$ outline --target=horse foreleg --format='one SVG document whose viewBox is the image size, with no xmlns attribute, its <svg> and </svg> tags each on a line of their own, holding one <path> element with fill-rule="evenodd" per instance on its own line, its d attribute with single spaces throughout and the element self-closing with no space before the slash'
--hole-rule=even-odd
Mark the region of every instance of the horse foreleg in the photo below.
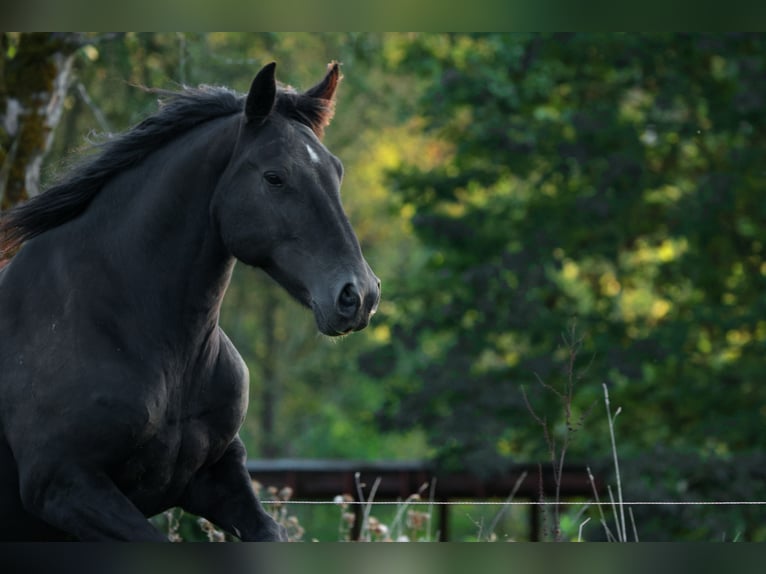
<svg viewBox="0 0 766 574">
<path fill-rule="evenodd" d="M 207 519 L 219 527 L 245 541 L 286 541 L 287 537 L 285 532 L 263 508 L 256 495 L 245 464 L 246 459 L 245 448 L 237 437 L 229 446 L 223 456 L 214 464 L 203 469 L 195 475 L 188 487 L 180 505 L 184 510 Z"/>
<path fill-rule="evenodd" d="M 27 541 L 68 540 L 68 535 L 56 529 L 28 513 L 21 502 L 18 473 L 15 459 L 7 444 L 0 438 L 0 542 Z"/>
<path fill-rule="evenodd" d="M 45 469 L 35 468 L 22 471 L 20 477 L 22 501 L 27 511 L 49 524 L 84 541 L 113 540 L 152 541 L 168 541 L 167 537 L 154 528 L 132 502 L 122 493 L 104 472 L 92 471 L 72 465 L 54 468 L 47 464 Z"/>
</svg>

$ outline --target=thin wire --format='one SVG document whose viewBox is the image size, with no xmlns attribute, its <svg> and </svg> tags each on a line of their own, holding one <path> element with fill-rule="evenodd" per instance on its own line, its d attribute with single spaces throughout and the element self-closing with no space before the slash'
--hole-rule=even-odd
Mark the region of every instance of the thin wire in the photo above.
<svg viewBox="0 0 766 574">
<path fill-rule="evenodd" d="M 409 500 L 391 501 L 345 501 L 341 503 L 333 501 L 290 500 L 286 501 L 272 500 L 261 500 L 262 504 L 281 505 L 333 505 L 342 507 L 348 505 L 430 505 L 451 506 L 462 505 L 485 506 L 548 506 L 552 505 L 571 506 L 611 506 L 612 502 L 576 501 L 442 501 L 430 501 L 426 500 L 416 501 Z M 623 501 L 622 506 L 703 506 L 707 505 L 716 506 L 766 506 L 766 501 Z"/>
</svg>

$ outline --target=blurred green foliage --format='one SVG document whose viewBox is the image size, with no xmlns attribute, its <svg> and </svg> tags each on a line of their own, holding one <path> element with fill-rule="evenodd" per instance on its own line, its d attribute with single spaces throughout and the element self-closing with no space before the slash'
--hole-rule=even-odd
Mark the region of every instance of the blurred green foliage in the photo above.
<svg viewBox="0 0 766 574">
<path fill-rule="evenodd" d="M 613 402 L 624 407 L 617 427 L 626 499 L 763 499 L 762 433 L 766 408 L 762 371 L 766 345 L 766 272 L 765 133 L 762 119 L 766 104 L 766 36 L 755 34 L 489 34 L 130 33 L 94 35 L 78 54 L 77 75 L 46 172 L 50 179 L 62 169 L 61 159 L 82 147 L 82 133 L 123 130 L 154 109 L 156 102 L 134 85 L 172 88 L 180 84 L 219 83 L 244 92 L 259 66 L 276 59 L 278 79 L 304 89 L 320 78 L 328 61 L 341 60 L 345 77 L 326 145 L 345 162 L 344 203 L 370 263 L 383 282 L 383 303 L 370 329 L 336 343 L 317 336 L 312 318 L 259 272 L 238 265 L 221 318 L 251 369 L 252 405 L 243 433 L 251 455 L 355 458 L 435 458 L 440 464 L 488 473 L 513 460 L 546 460 L 546 443 L 521 396 L 523 385 L 538 413 L 556 421 L 557 403 L 538 381 L 560 388 L 570 377 L 569 350 L 562 336 L 574 324 L 583 341 L 572 375 L 576 381 L 575 419 L 601 399 L 601 382 L 609 383 Z M 664 508 L 636 511 L 642 539 L 732 539 L 766 539 L 757 510 Z M 596 408 L 570 446 L 570 458 L 597 466 L 610 458 L 603 408 Z M 553 423 L 555 437 L 567 430 Z"/>
<path fill-rule="evenodd" d="M 765 492 L 757 465 L 746 465 L 743 458 L 762 451 L 766 390 L 762 384 L 766 331 L 765 206 L 764 202 L 766 141 L 762 118 L 766 106 L 765 39 L 762 35 L 637 34 L 481 35 L 421 36 L 402 45 L 401 65 L 429 80 L 420 108 L 427 129 L 454 145 L 454 154 L 436 170 L 406 167 L 391 174 L 392 187 L 428 254 L 395 288 L 397 315 L 391 318 L 392 347 L 383 353 L 393 394 L 381 419 L 393 429 L 422 425 L 443 464 L 489 470 L 512 458 L 544 458 L 545 444 L 520 397 L 519 386 L 526 385 L 536 406 L 552 401 L 537 379 L 559 388 L 568 373 L 568 354 L 560 335 L 573 320 L 584 338 L 575 376 L 581 382 L 573 408 L 583 411 L 598 398 L 600 382 L 606 381 L 625 412 L 619 422 L 621 456 L 640 458 L 662 446 L 661 468 L 653 465 L 650 479 L 656 496 L 674 496 L 661 480 L 680 459 L 702 466 L 723 465 L 732 477 L 747 473 L 749 488 L 739 497 L 760 500 Z M 587 460 L 607 451 L 604 424 L 594 419 L 572 445 L 569 456 Z M 725 499 L 731 497 L 730 483 L 707 489 L 701 477 L 690 497 Z M 716 528 L 702 526 L 690 536 L 709 537 Z M 745 531 L 764 533 L 751 521 Z"/>
</svg>

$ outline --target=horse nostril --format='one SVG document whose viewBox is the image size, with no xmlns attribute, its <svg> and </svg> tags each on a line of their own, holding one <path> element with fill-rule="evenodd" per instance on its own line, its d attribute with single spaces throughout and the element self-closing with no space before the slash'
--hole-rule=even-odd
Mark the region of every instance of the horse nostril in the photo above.
<svg viewBox="0 0 766 574">
<path fill-rule="evenodd" d="M 338 296 L 337 305 L 339 313 L 348 318 L 354 317 L 357 313 L 361 304 L 361 298 L 353 284 L 347 283 L 343 288 Z"/>
</svg>

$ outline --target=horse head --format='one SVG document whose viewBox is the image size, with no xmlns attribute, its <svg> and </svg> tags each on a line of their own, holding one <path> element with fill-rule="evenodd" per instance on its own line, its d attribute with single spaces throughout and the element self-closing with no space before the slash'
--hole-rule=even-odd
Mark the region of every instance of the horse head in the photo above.
<svg viewBox="0 0 766 574">
<path fill-rule="evenodd" d="M 224 245 L 238 259 L 249 265 L 261 267 L 297 300 L 313 310 L 318 328 L 323 334 L 335 336 L 364 328 L 376 310 L 380 299 L 380 283 L 363 256 L 358 240 L 342 207 L 340 189 L 343 176 L 343 165 L 322 143 L 323 130 L 333 115 L 335 92 L 341 77 L 337 62 L 331 64 L 323 80 L 303 93 L 277 84 L 274 63 L 266 66 L 256 75 L 246 99 L 239 127 L 238 139 L 228 166 L 220 180 L 213 199 L 212 212 Z"/>
</svg>

